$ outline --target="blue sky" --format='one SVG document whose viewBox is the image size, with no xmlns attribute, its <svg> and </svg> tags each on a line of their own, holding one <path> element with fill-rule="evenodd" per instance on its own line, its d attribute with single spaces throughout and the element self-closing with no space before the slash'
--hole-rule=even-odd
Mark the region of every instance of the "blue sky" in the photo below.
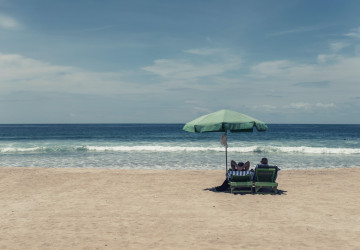
<svg viewBox="0 0 360 250">
<path fill-rule="evenodd" d="M 110 0 L 52 0 L 0 0 L 0 123 L 175 123 L 184 123 L 204 114 L 226 108 L 250 115 L 268 123 L 360 123 L 360 1 L 335 1 L 331 0 L 301 1 L 286 0 L 282 1 L 194 0 L 173 1 L 169 0 L 134 0 L 130 1 Z"/>
</svg>

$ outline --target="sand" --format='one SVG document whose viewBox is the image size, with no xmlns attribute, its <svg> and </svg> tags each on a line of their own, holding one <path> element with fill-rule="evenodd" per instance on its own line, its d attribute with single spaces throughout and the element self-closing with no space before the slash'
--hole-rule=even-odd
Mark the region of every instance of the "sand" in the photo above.
<svg viewBox="0 0 360 250">
<path fill-rule="evenodd" d="M 238 195 L 211 191 L 212 187 L 219 185 L 224 181 L 224 171 L 152 170 L 67 169 L 41 168 L 15 168 L 1 167 L 0 172 L 1 203 L 0 208 L 0 249 L 7 249 L 360 249 L 360 197 L 359 192 L 360 168 L 312 170 L 279 171 L 278 181 L 281 195 Z"/>
</svg>

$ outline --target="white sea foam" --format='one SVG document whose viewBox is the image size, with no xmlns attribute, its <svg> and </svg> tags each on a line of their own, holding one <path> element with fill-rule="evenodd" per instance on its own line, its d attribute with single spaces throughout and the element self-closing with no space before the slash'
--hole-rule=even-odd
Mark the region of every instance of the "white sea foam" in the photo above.
<svg viewBox="0 0 360 250">
<path fill-rule="evenodd" d="M 227 149 L 231 152 L 248 153 L 254 152 L 261 153 L 291 153 L 312 154 L 360 154 L 360 149 L 356 148 L 337 148 L 315 147 L 308 147 L 304 146 L 298 147 L 290 147 L 270 146 L 254 146 L 250 147 L 243 147 L 231 148 Z"/>
<path fill-rule="evenodd" d="M 277 153 L 290 153 L 313 154 L 360 154 L 360 149 L 348 148 L 330 148 L 304 147 L 306 146 L 298 147 L 288 147 L 266 146 L 252 146 L 250 147 L 238 147 L 228 148 L 228 152 L 247 153 Z M 108 147 L 102 146 L 87 146 L 86 148 L 90 151 L 104 152 L 105 151 L 125 152 L 140 151 L 163 152 L 182 152 L 180 151 L 191 152 L 213 151 L 217 152 L 226 150 L 222 147 L 188 147 L 174 146 L 170 147 L 164 146 L 112 146 Z"/>
<path fill-rule="evenodd" d="M 17 153 L 24 152 L 22 153 L 29 152 L 35 152 L 39 150 L 40 148 L 40 147 L 24 148 L 10 147 L 6 147 L 4 148 L 0 148 L 0 152 L 3 153 L 15 153 L 19 152 Z"/>
<path fill-rule="evenodd" d="M 8 154 L 13 153 L 20 153 L 18 154 L 25 153 L 47 153 L 62 152 L 81 151 L 87 151 L 87 148 L 83 146 L 77 146 L 73 147 L 65 146 L 39 146 L 37 147 L 26 147 L 28 148 L 20 147 L 8 147 L 0 148 L 0 153 Z"/>
<path fill-rule="evenodd" d="M 84 152 L 88 151 L 95 152 L 175 152 L 204 152 L 208 151 L 217 152 L 223 152 L 225 151 L 224 147 L 211 147 L 197 146 L 167 146 L 145 145 L 140 146 L 48 146 L 30 147 L 26 148 L 22 147 L 8 147 L 0 148 L 0 153 L 6 154 L 17 153 L 19 154 L 24 153 L 55 153 L 78 152 Z M 238 153 L 264 153 L 262 154 L 271 153 L 298 154 L 338 154 L 345 155 L 360 154 L 360 148 L 338 148 L 316 147 L 308 147 L 304 146 L 298 147 L 265 146 L 251 146 L 249 147 L 229 147 L 227 151 Z"/>
<path fill-rule="evenodd" d="M 167 147 L 169 146 L 87 146 L 86 148 L 90 151 L 102 152 L 106 151 L 125 152 L 131 152 L 135 151 L 139 152 L 141 151 L 162 152 L 191 152 L 212 151 L 224 151 L 224 149 L 220 147 L 189 147 L 173 146 Z"/>
</svg>

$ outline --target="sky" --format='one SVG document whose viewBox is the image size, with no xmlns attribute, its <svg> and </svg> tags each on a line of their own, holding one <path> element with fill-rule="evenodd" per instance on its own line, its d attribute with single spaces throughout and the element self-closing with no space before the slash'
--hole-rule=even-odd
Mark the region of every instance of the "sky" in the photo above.
<svg viewBox="0 0 360 250">
<path fill-rule="evenodd" d="M 319 0 L 315 1 L 281 0 L 121 0 L 0 0 L 0 123 L 185 123 L 205 114 L 223 109 L 231 109 L 254 117 L 267 123 L 333 123 L 360 124 L 360 0 Z"/>
</svg>

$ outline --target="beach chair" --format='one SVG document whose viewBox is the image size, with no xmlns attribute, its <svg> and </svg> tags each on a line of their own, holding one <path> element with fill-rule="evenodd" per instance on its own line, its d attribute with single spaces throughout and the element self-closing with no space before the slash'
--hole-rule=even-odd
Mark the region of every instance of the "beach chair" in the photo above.
<svg viewBox="0 0 360 250">
<path fill-rule="evenodd" d="M 278 185 L 275 181 L 278 168 L 275 166 L 263 166 L 261 167 L 257 167 L 255 168 L 254 181 L 254 185 L 255 193 L 265 194 L 269 193 L 265 191 L 261 191 L 262 188 L 270 189 L 270 192 L 271 193 L 277 194 L 278 190 L 277 189 Z"/>
<path fill-rule="evenodd" d="M 231 193 L 253 193 L 253 186 L 252 175 L 250 174 L 242 176 L 240 175 L 232 175 L 229 181 L 230 189 L 231 189 Z"/>
<path fill-rule="evenodd" d="M 257 164 L 255 169 L 259 168 L 266 169 L 275 169 L 275 175 L 274 180 L 275 182 L 277 178 L 277 174 L 279 170 L 280 172 L 280 168 L 279 168 L 275 165 L 261 164 Z"/>
</svg>

